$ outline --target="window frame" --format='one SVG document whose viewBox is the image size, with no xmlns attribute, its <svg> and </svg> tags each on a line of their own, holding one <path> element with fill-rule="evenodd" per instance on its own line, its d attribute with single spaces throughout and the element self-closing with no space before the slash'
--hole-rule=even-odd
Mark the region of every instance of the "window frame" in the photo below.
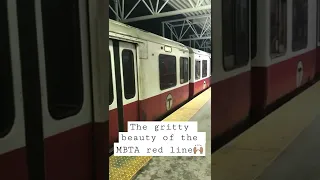
<svg viewBox="0 0 320 180">
<path fill-rule="evenodd" d="M 281 18 L 283 16 L 280 16 L 280 3 L 284 0 L 271 0 L 269 4 L 270 4 L 270 8 L 269 17 L 270 18 L 269 23 L 269 55 L 271 59 L 275 59 L 279 57 L 283 56 L 287 53 L 288 49 L 288 35 L 287 37 L 288 31 L 288 4 L 287 0 L 285 0 L 285 13 L 282 14 L 286 16 L 282 19 L 285 20 L 285 29 L 283 33 L 284 34 L 286 34 L 283 36 L 284 46 L 284 51 L 282 52 L 273 53 L 272 50 L 272 28 L 275 28 L 276 26 L 273 26 L 272 15 L 271 11 L 272 5 L 272 1 L 276 1 L 277 5 L 276 10 L 275 10 L 279 17 L 278 17 L 277 21 L 282 21 Z M 277 26 L 277 31 L 281 28 L 281 26 Z M 280 38 L 276 39 L 274 39 L 280 41 Z M 275 22 L 278 24 L 281 24 L 277 22 Z M 279 36 L 279 32 L 278 31 L 278 36 Z M 279 47 L 279 42 L 278 45 Z"/>
<path fill-rule="evenodd" d="M 306 49 L 308 46 L 308 41 L 309 31 L 308 33 L 309 27 L 309 14 L 308 12 L 309 8 L 309 4 L 308 0 L 301 0 L 302 1 L 306 1 L 307 9 L 303 13 L 303 15 L 306 15 L 306 24 L 304 24 L 306 29 L 306 36 L 304 36 L 305 40 L 305 42 L 300 43 L 299 40 L 301 40 L 296 37 L 294 32 L 296 31 L 297 27 L 295 26 L 296 24 L 297 23 L 299 27 L 302 26 L 302 25 L 296 22 L 294 18 L 294 6 L 296 5 L 295 2 L 300 0 L 292 0 L 292 15 L 291 13 L 292 19 L 292 31 L 291 48 L 292 52 L 295 52 Z M 302 12 L 302 11 L 303 10 L 295 12 L 297 13 L 296 17 L 301 17 L 302 14 L 298 14 L 298 12 Z M 302 44 L 303 43 L 303 45 L 299 46 L 293 46 L 298 43 L 298 44 Z M 297 8 L 300 9 L 304 9 L 302 8 Z M 304 14 L 305 13 L 307 14 Z"/>
<path fill-rule="evenodd" d="M 180 84 L 184 84 L 188 82 L 189 82 L 189 59 L 186 57 L 181 56 L 179 60 L 180 66 Z M 184 71 L 185 69 L 185 61 L 187 61 L 188 67 L 187 67 L 188 69 L 187 74 L 188 72 L 188 76 L 187 78 L 184 76 L 186 72 Z M 181 78 L 182 76 L 181 76 L 183 73 L 183 81 L 184 79 L 183 83 L 181 80 L 182 80 Z"/>
<path fill-rule="evenodd" d="M 246 1 L 246 17 L 247 15 L 246 21 L 247 19 L 246 23 L 247 33 L 246 31 L 247 39 L 247 53 L 246 51 L 247 57 L 244 63 L 240 63 L 243 61 L 239 61 L 238 58 L 241 59 L 238 57 L 237 44 L 237 38 L 243 36 L 237 34 L 238 30 L 237 23 L 238 25 L 237 16 L 236 12 L 237 14 L 236 8 L 238 7 L 236 3 L 237 1 L 230 0 L 231 6 L 227 6 L 227 7 L 231 7 L 231 18 L 233 22 L 231 29 L 232 38 L 231 41 L 232 51 L 231 55 L 225 56 L 225 46 L 226 42 L 224 38 L 225 37 L 231 37 L 227 35 L 226 36 L 224 32 L 225 23 L 229 22 L 229 20 L 224 20 L 225 15 L 224 12 L 224 4 L 229 0 L 223 0 L 221 4 L 222 14 L 221 13 L 222 19 L 222 61 L 224 71 L 227 72 L 237 69 L 242 68 L 248 65 L 251 58 L 250 49 L 250 47 L 251 43 L 249 39 L 251 35 L 250 34 L 250 5 L 249 0 L 239 0 L 242 1 Z M 232 67 L 226 67 L 226 57 L 231 57 L 229 56 L 234 56 L 232 58 L 234 63 Z M 244 44 L 240 42 L 239 46 L 242 47 L 240 44 Z M 230 26 L 229 28 L 226 29 L 230 29 Z"/>
<path fill-rule="evenodd" d="M 111 53 L 109 48 L 109 73 L 110 71 L 109 76 L 109 106 L 113 104 L 115 97 L 114 99 L 113 84 L 113 74 L 112 72 Z"/>
<path fill-rule="evenodd" d="M 178 80 L 177 75 L 177 57 L 173 55 L 168 54 L 164 54 L 160 53 L 158 57 L 158 58 L 159 74 L 158 72 L 159 76 L 159 89 L 162 91 L 172 88 L 177 86 L 177 80 L 178 82 L 177 78 Z M 172 84 L 174 85 L 168 86 L 163 87 L 163 85 L 161 85 L 161 77 L 162 79 L 163 75 L 161 75 L 161 61 L 163 60 L 159 59 L 163 56 L 166 56 L 174 58 L 174 63 L 175 69 L 174 67 L 175 71 L 174 73 L 175 75 L 175 82 Z"/>
<path fill-rule="evenodd" d="M 57 121 L 62 121 L 71 117 L 78 115 L 81 111 L 85 102 L 84 72 L 83 55 L 81 31 L 81 27 L 80 2 L 76 1 L 63 7 L 67 8 L 65 12 L 70 13 L 66 15 L 61 12 L 57 13 L 52 9 L 54 8 L 59 9 L 61 6 L 53 7 L 49 4 L 42 1 L 41 3 L 42 13 L 42 17 L 41 21 L 43 26 L 42 26 L 45 66 L 47 92 L 47 105 L 50 116 Z M 63 54 L 64 57 L 73 61 L 73 63 L 69 65 L 76 69 L 72 74 L 74 73 L 73 82 L 77 87 L 71 85 L 62 87 L 60 87 L 61 91 L 57 92 L 51 89 L 56 89 L 58 80 L 64 79 L 65 82 L 68 79 L 57 77 L 57 65 L 58 67 L 57 59 L 61 59 L 62 55 L 58 57 L 53 54 Z M 72 86 L 79 94 L 76 96 L 73 92 L 74 98 L 70 101 L 74 101 L 72 103 L 68 102 L 66 105 L 72 105 L 69 107 L 65 106 L 61 106 L 65 110 L 58 110 L 57 106 L 60 104 L 64 104 L 61 99 L 63 99 L 62 95 L 62 90 L 69 89 Z M 59 21 L 60 26 L 55 26 L 58 24 L 51 24 L 55 21 L 51 18 L 55 17 L 59 19 L 63 14 L 65 24 L 69 24 L 71 26 L 66 27 Z M 63 82 L 59 81 L 59 85 L 64 85 L 69 83 Z M 56 101 L 58 96 L 61 102 Z M 55 15 L 59 14 L 61 16 L 59 17 L 51 15 Z M 58 37 L 64 40 L 63 41 L 59 41 Z M 52 11 L 47 11 L 48 7 Z M 65 50 L 67 46 L 70 47 L 66 50 Z M 64 67 L 68 67 L 64 63 Z M 68 11 L 72 8 L 71 12 Z M 60 51 L 56 48 L 59 47 Z M 67 36 L 70 39 L 66 39 Z M 79 67 L 75 67 L 76 64 Z M 75 108 L 69 108 L 72 106 Z M 65 30 L 68 28 L 69 31 Z M 60 35 L 63 33 L 64 36 Z M 74 74 L 77 73 L 77 76 Z"/>
<path fill-rule="evenodd" d="M 194 73 L 195 79 L 196 80 L 202 79 L 201 78 L 201 63 L 202 65 L 201 60 L 197 60 L 196 58 L 195 63 L 195 67 L 194 65 L 195 69 Z M 198 61 L 199 63 L 199 77 L 198 79 L 196 74 L 197 72 L 197 68 L 196 67 Z"/>
<path fill-rule="evenodd" d="M 200 60 L 202 61 L 201 64 L 202 64 L 201 67 L 202 72 L 201 73 L 201 78 L 205 78 L 208 77 L 208 60 Z M 205 61 L 205 65 L 204 67 L 204 63 Z M 205 71 L 204 70 L 205 67 Z M 205 76 L 204 75 L 205 72 Z"/>
<path fill-rule="evenodd" d="M 2 109 L 6 112 L 1 116 L 6 118 L 5 119 L 0 121 L 4 121 L 6 123 L 0 123 L 0 139 L 4 138 L 10 133 L 15 122 L 16 116 L 16 107 L 14 87 L 14 71 L 13 67 L 14 63 L 12 62 L 11 49 L 9 22 L 9 9 L 7 8 L 8 2 L 9 1 L 3 1 L 1 4 L 0 9 L 3 8 L 1 12 L 0 11 L 1 17 L 0 21 L 3 26 L 2 28 L 3 30 L 0 36 L 2 37 L 1 40 L 0 44 L 5 45 L 0 48 L 4 48 L 0 50 L 4 53 L 0 53 L 1 61 L 1 67 L 5 69 L 4 78 L 2 75 L 4 82 L 4 94 L 1 95 L 5 98 L 0 100 L 4 103 L 2 108 L 7 107 L 8 108 Z M 9 110 L 4 110 L 7 109 Z"/>
<path fill-rule="evenodd" d="M 137 93 L 136 86 L 136 80 L 135 71 L 136 73 L 135 66 L 135 60 L 134 51 L 133 53 L 132 49 L 124 48 L 123 50 L 122 48 L 121 55 L 122 64 L 121 62 L 122 67 L 122 71 L 123 85 L 123 93 L 126 100 L 129 100 L 135 97 Z M 126 92 L 127 88 L 126 90 L 126 85 L 128 85 L 129 84 L 125 82 L 126 78 L 125 77 L 125 72 L 128 72 L 124 70 L 124 63 L 123 59 L 124 55 L 123 57 L 124 52 L 127 52 L 125 51 L 130 52 L 130 54 L 132 58 L 132 68 L 133 74 L 131 74 L 128 76 L 133 78 L 134 93 L 132 94 L 126 94 L 127 90 Z M 128 97 L 127 96 L 127 95 L 132 95 Z"/>
</svg>

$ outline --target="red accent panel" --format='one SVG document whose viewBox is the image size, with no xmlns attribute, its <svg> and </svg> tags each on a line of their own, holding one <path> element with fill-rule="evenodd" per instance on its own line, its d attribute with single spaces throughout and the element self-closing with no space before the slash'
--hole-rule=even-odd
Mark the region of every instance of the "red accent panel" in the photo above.
<svg viewBox="0 0 320 180">
<path fill-rule="evenodd" d="M 95 171 L 97 179 L 95 180 L 105 180 L 109 178 L 107 171 L 109 164 L 107 160 L 109 156 L 108 157 L 109 152 L 108 143 L 108 136 L 105 134 L 108 134 L 109 129 L 108 122 L 103 122 L 105 123 L 95 123 L 94 126 L 94 131 L 95 139 L 94 137 L 95 151 L 94 155 L 95 153 L 96 173 Z"/>
<path fill-rule="evenodd" d="M 92 171 L 93 167 L 92 160 L 92 145 L 93 147 L 92 138 L 92 128 L 91 124 L 87 124 L 68 131 L 60 133 L 54 136 L 45 139 L 45 152 L 46 170 L 46 174 L 47 180 L 85 180 L 92 179 Z"/>
<path fill-rule="evenodd" d="M 166 99 L 169 93 L 173 98 L 173 103 L 172 108 L 174 108 L 182 103 L 188 99 L 189 95 L 189 84 L 187 84 L 183 86 L 164 93 L 152 97 L 144 100 L 140 101 L 139 108 L 140 106 L 140 119 L 143 120 L 155 120 L 167 113 L 166 104 Z"/>
<path fill-rule="evenodd" d="M 267 68 L 265 67 L 252 67 L 252 93 L 253 91 L 252 100 L 252 106 L 254 111 L 260 113 L 269 105 L 273 103 L 280 98 L 296 89 L 296 85 L 297 67 L 299 61 L 302 61 L 303 67 L 303 79 L 302 84 L 303 84 L 314 78 L 315 72 L 315 62 L 316 51 L 311 51 L 304 54 L 300 55 L 279 63 L 273 65 Z"/>
<path fill-rule="evenodd" d="M 25 147 L 23 147 L 4 154 L 0 154 L 0 179 L 3 180 L 27 180 L 28 178 L 28 171 L 26 159 L 26 151 Z"/>
<path fill-rule="evenodd" d="M 127 125 L 128 121 L 138 121 L 139 119 L 139 105 L 138 101 L 134 102 L 133 102 L 124 106 L 124 130 L 127 131 Z"/>
<path fill-rule="evenodd" d="M 109 147 L 113 147 L 113 143 L 117 141 L 118 141 L 118 131 L 119 133 L 118 124 L 118 113 L 117 109 L 112 109 L 114 110 L 109 111 Z"/>
<path fill-rule="evenodd" d="M 301 55 L 292 58 L 282 62 L 273 65 L 268 67 L 267 74 L 268 79 L 267 80 L 267 106 L 274 102 L 278 99 L 296 89 L 296 85 L 297 67 L 299 61 L 302 61 L 303 67 L 303 77 L 302 84 L 304 84 L 310 80 L 314 78 L 315 73 L 316 59 L 316 51 L 314 50 Z"/>
<path fill-rule="evenodd" d="M 192 97 L 198 94 L 203 91 L 209 87 L 210 87 L 210 77 L 209 77 L 207 78 L 206 78 L 202 80 L 198 81 L 194 83 L 190 83 L 190 88 L 189 92 L 191 98 Z M 203 89 L 203 85 L 205 81 L 206 83 L 206 87 L 207 88 Z"/>
<path fill-rule="evenodd" d="M 251 94 L 252 92 L 251 106 L 254 113 L 256 113 L 256 115 L 261 115 L 263 112 L 266 106 L 267 92 L 267 85 L 268 87 L 267 80 L 268 80 L 267 68 L 263 67 L 252 67 L 251 72 Z"/>
<path fill-rule="evenodd" d="M 317 55 L 316 68 L 316 72 L 319 76 L 320 74 L 320 47 L 318 47 L 317 50 Z"/>
<path fill-rule="evenodd" d="M 212 129 L 211 133 L 213 138 L 223 133 L 237 124 L 242 120 L 243 120 L 248 116 L 250 108 L 250 94 L 251 96 L 250 89 L 250 72 L 246 72 L 241 74 L 219 82 L 211 85 L 211 101 L 212 99 L 211 108 L 211 112 L 212 124 L 211 122 Z"/>
</svg>

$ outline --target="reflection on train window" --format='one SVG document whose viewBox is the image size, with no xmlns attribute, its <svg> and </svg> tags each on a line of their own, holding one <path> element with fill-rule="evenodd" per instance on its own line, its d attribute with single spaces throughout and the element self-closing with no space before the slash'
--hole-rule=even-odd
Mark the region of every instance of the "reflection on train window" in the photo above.
<svg viewBox="0 0 320 180">
<path fill-rule="evenodd" d="M 176 71 L 176 58 L 175 56 L 160 54 L 159 57 L 159 66 L 160 84 L 160 89 L 162 90 L 170 88 L 176 86 L 177 82 Z"/>
<path fill-rule="evenodd" d="M 207 77 L 207 73 L 208 75 L 207 70 L 207 60 L 202 60 L 202 78 Z"/>
<path fill-rule="evenodd" d="M 188 62 L 188 58 L 182 57 L 180 57 L 180 84 L 182 84 L 188 82 L 189 73 L 188 72 L 189 67 Z"/>
<path fill-rule="evenodd" d="M 307 47 L 308 39 L 308 0 L 293 0 L 292 13 L 292 51 L 297 51 L 303 49 Z"/>
<path fill-rule="evenodd" d="M 240 0 L 236 1 L 230 0 L 222 0 L 223 21 L 222 25 L 223 31 L 222 29 L 223 35 L 223 65 L 225 70 L 227 71 L 242 67 L 248 64 L 249 56 L 249 7 L 248 0 Z"/>
<path fill-rule="evenodd" d="M 113 88 L 113 83 L 111 64 L 111 58 L 110 49 L 109 52 L 109 69 L 108 67 L 109 73 L 109 105 L 110 105 L 112 104 L 114 99 Z"/>
<path fill-rule="evenodd" d="M 251 0 L 251 59 L 254 59 L 256 57 L 257 51 L 257 0 Z"/>
<path fill-rule="evenodd" d="M 66 1 L 62 0 L 48 1 L 42 0 L 42 16 L 45 57 L 48 104 L 48 108 L 51 115 L 55 120 L 60 120 L 78 113 L 81 109 L 83 102 L 84 95 L 83 84 L 82 59 L 79 14 L 79 7 L 78 0 L 74 0 Z"/>
<path fill-rule="evenodd" d="M 287 4 L 286 0 L 271 0 L 270 3 L 270 52 L 271 58 L 274 58 L 285 54 L 287 47 Z"/>
<path fill-rule="evenodd" d="M 12 126 L 14 122 L 15 114 L 14 101 L 13 84 L 13 80 L 11 62 L 10 50 L 9 33 L 8 26 L 7 5 L 7 1 L 0 1 L 0 21 L 1 27 L 0 32 L 0 68 L 1 74 L 0 78 L 1 86 L 0 91 L 1 89 L 0 97 L 1 109 L 0 130 L 0 138 L 4 137 L 9 133 Z"/>
<path fill-rule="evenodd" d="M 201 75 L 200 72 L 201 65 L 201 61 L 197 60 L 195 62 L 195 80 L 196 80 L 200 79 Z"/>
<path fill-rule="evenodd" d="M 189 80 L 191 80 L 191 57 L 189 57 Z"/>
<path fill-rule="evenodd" d="M 135 76 L 134 59 L 134 55 L 132 51 L 127 49 L 124 49 L 122 52 L 122 61 L 123 75 L 124 93 L 126 99 L 130 99 L 134 97 L 135 97 L 136 92 L 135 85 Z"/>
</svg>

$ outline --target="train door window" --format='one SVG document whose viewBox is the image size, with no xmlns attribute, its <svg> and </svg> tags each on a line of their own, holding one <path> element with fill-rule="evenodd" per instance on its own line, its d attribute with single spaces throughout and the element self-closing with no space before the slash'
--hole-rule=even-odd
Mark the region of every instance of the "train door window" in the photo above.
<svg viewBox="0 0 320 180">
<path fill-rule="evenodd" d="M 182 84 L 188 82 L 189 73 L 188 72 L 189 67 L 188 62 L 188 58 L 182 57 L 180 57 L 180 84 Z"/>
<path fill-rule="evenodd" d="M 130 99 L 134 97 L 135 97 L 136 92 L 135 83 L 135 76 L 134 59 L 134 55 L 132 51 L 127 49 L 124 49 L 122 52 L 122 61 L 123 75 L 124 93 L 126 99 Z"/>
<path fill-rule="evenodd" d="M 200 73 L 201 71 L 200 72 L 201 68 L 200 70 L 201 66 L 201 61 L 197 60 L 195 62 L 195 80 L 196 80 L 200 79 L 201 75 Z"/>
<path fill-rule="evenodd" d="M 159 56 L 159 67 L 160 85 L 160 89 L 163 90 L 176 86 L 177 82 L 176 67 L 176 57 L 171 55 L 167 55 L 161 54 Z"/>
<path fill-rule="evenodd" d="M 307 47 L 308 37 L 308 0 L 293 0 L 292 13 L 292 51 L 297 51 L 303 49 Z"/>
<path fill-rule="evenodd" d="M 257 53 L 257 0 L 251 0 L 251 31 L 251 59 L 254 59 Z"/>
<path fill-rule="evenodd" d="M 111 58 L 110 49 L 109 51 L 109 69 L 108 67 L 109 71 L 109 105 L 110 105 L 112 104 L 114 99 L 113 88 L 113 80 L 112 75 L 111 62 Z"/>
<path fill-rule="evenodd" d="M 274 58 L 285 54 L 287 47 L 287 4 L 286 0 L 271 0 L 270 3 L 270 52 L 271 58 Z"/>
<path fill-rule="evenodd" d="M 2 25 L 1 29 L 0 38 L 0 60 L 1 58 L 0 65 L 0 70 L 1 72 L 0 81 L 2 85 L 0 96 L 1 102 L 1 110 L 0 131 L 0 138 L 4 137 L 9 133 L 12 126 L 14 122 L 15 115 L 14 102 L 13 83 L 12 68 L 10 50 L 9 34 L 8 19 L 7 5 L 7 1 L 0 1 L 0 24 Z"/>
<path fill-rule="evenodd" d="M 208 68 L 207 70 L 207 60 L 202 60 L 202 78 L 207 77 L 208 73 L 207 72 Z"/>
<path fill-rule="evenodd" d="M 189 57 L 189 80 L 191 80 L 191 57 Z"/>
<path fill-rule="evenodd" d="M 230 0 L 222 0 L 223 21 L 222 25 L 223 31 L 223 65 L 225 70 L 228 71 L 245 66 L 248 62 L 249 58 L 249 7 L 248 0 L 236 0 L 238 1 Z"/>
<path fill-rule="evenodd" d="M 57 0 L 55 1 L 42 1 L 42 14 L 43 32 L 45 56 L 47 90 L 48 102 L 48 108 L 51 115 L 54 119 L 59 120 L 77 114 L 81 109 L 83 103 L 84 93 L 83 84 L 82 59 L 81 42 L 79 12 L 79 1 L 71 1 Z"/>
</svg>

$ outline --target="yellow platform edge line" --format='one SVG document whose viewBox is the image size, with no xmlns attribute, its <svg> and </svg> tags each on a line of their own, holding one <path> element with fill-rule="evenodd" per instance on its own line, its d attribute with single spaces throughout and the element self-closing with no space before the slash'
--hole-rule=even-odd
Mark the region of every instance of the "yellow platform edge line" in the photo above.
<svg viewBox="0 0 320 180">
<path fill-rule="evenodd" d="M 142 168 L 147 165 L 152 158 L 152 156 L 137 156 L 133 157 L 125 156 L 115 156 L 113 155 L 109 157 L 109 180 L 129 180 L 133 179 Z M 211 99 L 211 88 L 209 88 L 203 92 L 180 108 L 174 112 L 161 121 L 179 121 L 183 122 L 188 121 Z"/>
<path fill-rule="evenodd" d="M 320 82 L 307 89 L 260 121 L 216 152 L 211 156 L 212 168 L 212 178 L 216 180 L 234 180 L 235 178 L 241 180 L 255 180 L 262 174 L 267 167 L 271 165 L 274 161 L 294 140 L 313 120 L 319 112 L 320 102 Z"/>
</svg>

